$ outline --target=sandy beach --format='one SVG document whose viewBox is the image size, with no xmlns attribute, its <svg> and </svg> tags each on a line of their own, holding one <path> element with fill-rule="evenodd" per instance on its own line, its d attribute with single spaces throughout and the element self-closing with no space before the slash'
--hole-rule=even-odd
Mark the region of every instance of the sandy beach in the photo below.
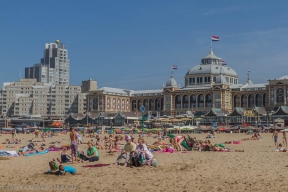
<svg viewBox="0 0 288 192">
<path fill-rule="evenodd" d="M 158 167 L 149 166 L 137 168 L 128 168 L 120 166 L 112 166 L 93 168 L 83 168 L 82 166 L 86 164 L 97 164 L 95 163 L 81 163 L 74 165 L 78 171 L 84 173 L 84 175 L 71 175 L 59 176 L 43 174 L 49 169 L 48 162 L 54 158 L 60 157 L 60 152 L 50 152 L 46 154 L 27 157 L 14 157 L 6 158 L 0 157 L 0 191 L 62 191 L 66 190 L 75 191 L 115 191 L 119 192 L 124 191 L 211 191 L 287 191 L 288 187 L 285 182 L 288 178 L 287 169 L 287 161 L 288 153 L 273 152 L 275 149 L 271 133 L 261 135 L 263 139 L 258 141 L 242 141 L 241 145 L 225 144 L 225 146 L 234 149 L 242 149 L 246 151 L 242 152 L 202 152 L 194 151 L 186 153 L 175 153 L 169 154 L 157 153 L 153 153 L 154 157 L 160 163 Z M 216 138 L 210 140 L 214 143 L 221 143 L 232 140 L 237 141 L 251 136 L 243 134 L 233 134 L 223 133 L 221 134 L 216 134 Z M 109 154 L 104 150 L 99 150 L 100 160 L 96 163 L 113 164 L 119 153 Z M 60 135 L 46 139 L 46 145 L 53 141 L 61 141 L 68 144 L 68 135 Z M 24 143 L 14 146 L 22 146 L 28 144 L 28 140 L 35 135 L 18 134 L 18 138 L 22 139 Z M 191 136 L 205 140 L 206 134 L 191 134 Z M 7 135 L 3 134 L 0 138 L 1 143 L 7 138 L 11 138 L 11 134 Z M 86 151 L 88 145 L 82 144 L 79 149 Z M 151 138 L 145 140 L 149 143 L 153 143 L 157 139 Z M 0 144 L 5 147 L 8 144 Z M 85 137 L 84 141 L 90 140 Z M 280 142 L 283 135 L 280 135 Z"/>
</svg>

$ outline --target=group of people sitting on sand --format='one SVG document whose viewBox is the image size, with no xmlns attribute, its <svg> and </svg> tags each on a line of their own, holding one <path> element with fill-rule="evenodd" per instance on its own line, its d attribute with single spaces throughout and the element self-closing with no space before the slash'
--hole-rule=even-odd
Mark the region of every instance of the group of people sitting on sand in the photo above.
<svg viewBox="0 0 288 192">
<path fill-rule="evenodd" d="M 20 140 L 16 139 L 13 139 L 15 138 L 9 139 L 8 138 L 5 140 L 6 141 L 1 144 L 21 144 L 21 140 L 19 139 Z"/>
</svg>

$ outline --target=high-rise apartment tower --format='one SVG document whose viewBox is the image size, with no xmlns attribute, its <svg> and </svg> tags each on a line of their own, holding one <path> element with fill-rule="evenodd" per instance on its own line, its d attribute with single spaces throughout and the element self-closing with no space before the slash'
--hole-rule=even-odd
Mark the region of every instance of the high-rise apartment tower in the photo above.
<svg viewBox="0 0 288 192">
<path fill-rule="evenodd" d="M 65 48 L 63 43 L 62 42 L 61 44 L 59 40 L 57 40 L 53 43 L 45 44 L 44 56 L 39 64 L 35 64 L 33 67 L 29 67 L 25 68 L 25 78 L 33 78 L 37 79 L 38 82 L 42 82 L 46 83 L 64 85 L 69 85 L 70 79 L 70 61 L 68 57 L 68 50 Z"/>
</svg>

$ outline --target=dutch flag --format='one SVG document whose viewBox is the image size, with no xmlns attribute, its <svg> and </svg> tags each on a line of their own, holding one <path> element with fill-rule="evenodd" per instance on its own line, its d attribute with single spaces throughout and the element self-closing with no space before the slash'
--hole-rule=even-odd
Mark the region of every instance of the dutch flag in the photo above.
<svg viewBox="0 0 288 192">
<path fill-rule="evenodd" d="M 223 60 L 221 61 L 222 63 L 222 65 L 227 65 L 227 62 Z"/>
<path fill-rule="evenodd" d="M 178 67 L 176 65 L 172 65 L 172 69 L 177 69 Z"/>
<path fill-rule="evenodd" d="M 211 39 L 212 37 L 212 41 L 219 41 L 220 39 L 220 37 L 216 36 L 212 36 Z"/>
</svg>

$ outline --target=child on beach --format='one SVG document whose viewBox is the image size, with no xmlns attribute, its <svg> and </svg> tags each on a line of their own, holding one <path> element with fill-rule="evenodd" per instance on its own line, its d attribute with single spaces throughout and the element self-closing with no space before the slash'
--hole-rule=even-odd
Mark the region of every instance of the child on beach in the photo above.
<svg viewBox="0 0 288 192">
<path fill-rule="evenodd" d="M 95 145 L 97 149 L 103 149 L 103 147 L 102 147 L 100 142 L 100 138 L 98 139 L 96 139 L 96 141 Z"/>
<path fill-rule="evenodd" d="M 65 147 L 64 147 L 62 152 L 61 153 L 61 163 L 65 163 L 69 162 L 71 157 L 67 152 L 67 148 Z"/>
<path fill-rule="evenodd" d="M 49 162 L 50 170 L 49 172 L 54 173 L 56 173 L 59 169 L 59 162 L 53 161 L 51 161 Z"/>
<path fill-rule="evenodd" d="M 78 173 L 76 169 L 77 168 L 75 168 L 71 166 L 66 166 L 60 165 L 59 168 L 59 173 L 58 171 L 59 175 L 65 175 L 66 173 L 67 172 L 73 175 L 79 175 L 83 173 Z"/>
</svg>

